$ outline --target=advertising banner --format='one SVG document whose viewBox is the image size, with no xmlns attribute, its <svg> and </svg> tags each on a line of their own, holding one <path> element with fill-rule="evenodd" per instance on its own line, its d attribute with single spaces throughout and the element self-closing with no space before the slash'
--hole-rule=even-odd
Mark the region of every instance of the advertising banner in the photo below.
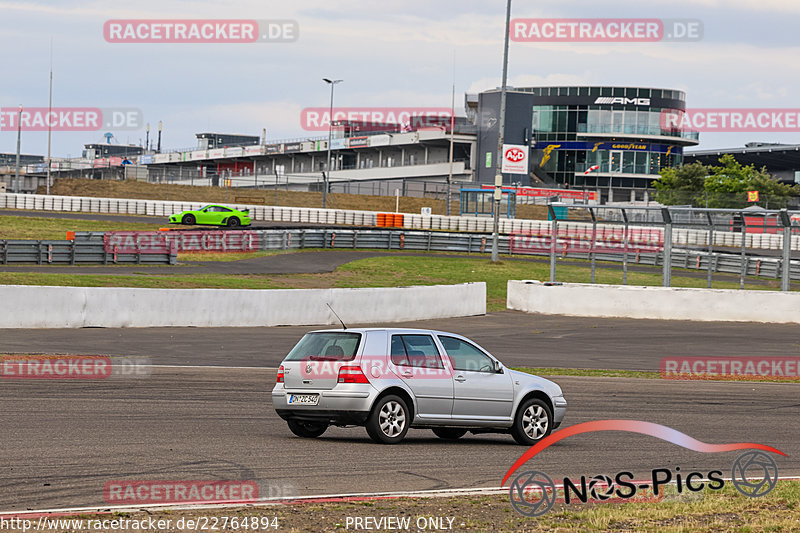
<svg viewBox="0 0 800 533">
<path fill-rule="evenodd" d="M 504 144 L 502 149 L 503 157 L 501 169 L 501 173 L 520 174 L 528 175 L 528 147 L 524 145 L 520 145 Z"/>
</svg>

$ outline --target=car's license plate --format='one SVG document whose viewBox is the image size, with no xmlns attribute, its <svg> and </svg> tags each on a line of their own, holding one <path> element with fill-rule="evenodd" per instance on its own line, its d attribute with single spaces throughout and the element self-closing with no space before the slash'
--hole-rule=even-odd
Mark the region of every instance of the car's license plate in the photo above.
<svg viewBox="0 0 800 533">
<path fill-rule="evenodd" d="M 288 404 L 309 405 L 318 405 L 319 395 L 315 394 L 290 394 L 288 400 Z"/>
</svg>

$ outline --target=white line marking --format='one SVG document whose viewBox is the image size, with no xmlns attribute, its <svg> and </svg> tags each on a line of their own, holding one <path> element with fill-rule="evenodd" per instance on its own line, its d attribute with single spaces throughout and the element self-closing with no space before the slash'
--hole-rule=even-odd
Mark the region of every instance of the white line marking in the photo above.
<svg viewBox="0 0 800 533">
<path fill-rule="evenodd" d="M 178 505 L 174 503 L 162 504 L 114 506 L 69 508 L 17 511 L 6 511 L 0 512 L 0 517 L 7 515 L 17 516 L 45 514 L 71 514 L 145 510 L 184 510 L 221 509 L 235 507 L 260 507 L 319 500 L 329 500 L 363 498 L 370 499 L 416 497 L 427 498 L 503 494 L 509 491 L 509 487 L 475 487 L 471 488 L 449 489 L 391 492 L 353 493 L 288 497 L 262 498 L 244 503 L 231 502 L 223 503 Z M 800 476 L 779 476 L 777 480 L 800 480 Z M 731 478 L 722 478 L 728 483 Z M 674 482 L 667 485 L 675 485 Z"/>
<path fill-rule="evenodd" d="M 268 367 L 246 366 L 226 366 L 204 365 L 151 365 L 151 368 L 177 368 L 200 369 L 222 369 L 245 370 L 277 371 L 277 367 Z"/>
</svg>

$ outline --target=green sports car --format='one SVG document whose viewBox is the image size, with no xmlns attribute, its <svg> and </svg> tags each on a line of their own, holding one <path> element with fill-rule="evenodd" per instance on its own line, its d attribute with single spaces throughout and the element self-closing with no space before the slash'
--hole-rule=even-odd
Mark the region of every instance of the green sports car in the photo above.
<svg viewBox="0 0 800 533">
<path fill-rule="evenodd" d="M 198 210 L 188 211 L 184 211 L 170 216 L 169 220 L 169 224 L 199 225 L 209 225 L 235 227 L 244 226 L 248 226 L 252 223 L 249 214 L 249 210 L 238 211 L 225 206 L 212 204 L 204 207 Z"/>
</svg>

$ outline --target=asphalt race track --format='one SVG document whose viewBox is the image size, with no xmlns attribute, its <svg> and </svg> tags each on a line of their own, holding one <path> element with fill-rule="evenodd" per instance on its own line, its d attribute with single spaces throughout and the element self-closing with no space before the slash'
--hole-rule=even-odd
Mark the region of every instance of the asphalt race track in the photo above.
<svg viewBox="0 0 800 533">
<path fill-rule="evenodd" d="M 268 393 L 274 379 L 273 369 L 157 368 L 150 379 L 110 382 L 4 382 L 0 394 L 3 416 L 4 473 L 0 482 L 0 499 L 3 511 L 103 504 L 103 485 L 109 481 L 147 479 L 223 479 L 259 481 L 261 496 L 281 496 L 498 486 L 507 469 L 526 450 L 505 435 L 468 437 L 452 443 L 439 440 L 428 430 L 412 430 L 400 446 L 373 445 L 362 428 L 332 428 L 318 440 L 296 439 L 271 409 Z M 800 445 L 794 423 L 798 410 L 798 384 L 707 383 L 598 378 L 560 378 L 571 407 L 565 424 L 608 418 L 638 419 L 668 425 L 708 443 L 762 442 L 789 454 L 776 459 L 781 475 L 800 474 Z M 652 469 L 681 467 L 681 472 L 721 470 L 728 476 L 737 452 L 710 454 L 692 452 L 655 438 L 628 433 L 610 432 L 574 436 L 555 445 L 527 464 L 556 478 L 632 471 L 638 480 L 648 478 Z"/>
<path fill-rule="evenodd" d="M 507 364 L 514 366 L 612 369 L 658 371 L 661 358 L 679 356 L 797 356 L 800 350 L 796 324 L 772 324 L 643 320 L 637 319 L 605 319 L 534 315 L 511 311 L 504 311 L 481 316 L 400 323 L 396 325 L 456 332 L 472 338 Z M 65 353 L 148 356 L 155 365 L 180 365 L 254 367 L 277 367 L 284 356 L 304 333 L 322 327 L 300 326 L 285 326 L 269 328 L 111 328 L 0 330 L 0 353 Z"/>
<path fill-rule="evenodd" d="M 524 450 L 505 435 L 468 436 L 455 443 L 441 441 L 425 430 L 412 430 L 405 442 L 395 447 L 372 444 L 363 428 L 332 428 L 319 440 L 296 439 L 272 410 L 270 396 L 277 362 L 307 328 L 277 328 L 4 330 L 0 336 L 0 352 L 63 352 L 150 356 L 155 367 L 150 378 L 96 381 L 0 380 L 0 407 L 3 413 L 4 474 L 0 479 L 0 511 L 104 504 L 103 487 L 107 481 L 145 479 L 230 479 L 259 481 L 262 496 L 277 496 L 497 486 L 508 468 Z M 660 357 L 667 355 L 797 355 L 796 327 L 775 325 L 577 319 L 502 312 L 482 317 L 429 321 L 417 325 L 466 333 L 512 365 L 657 369 Z M 636 419 L 667 425 L 707 443 L 757 442 L 776 447 L 789 456 L 776 458 L 781 475 L 800 475 L 800 448 L 795 421 L 800 410 L 800 384 L 693 382 L 623 378 L 556 377 L 570 404 L 564 427 L 580 422 L 610 418 Z M 527 464 L 554 477 L 607 474 L 627 470 L 646 479 L 651 469 L 681 467 L 681 472 L 722 470 L 727 478 L 737 452 L 703 455 L 651 437 L 615 432 L 574 436 L 555 445 Z"/>
<path fill-rule="evenodd" d="M 279 361 L 309 327 L 245 328 L 161 328 L 130 329 L 0 330 L 0 353 L 61 353 L 146 356 L 153 362 L 153 375 L 136 379 L 82 380 L 0 380 L 0 396 L 3 474 L 0 478 L 0 511 L 104 505 L 103 488 L 109 480 L 257 480 L 261 497 L 498 486 L 508 468 L 525 450 L 506 435 L 467 436 L 456 442 L 444 442 L 426 430 L 412 430 L 400 446 L 373 445 L 363 428 L 332 428 L 316 441 L 296 438 L 272 410 L 270 394 Z M 481 316 L 397 324 L 457 332 L 471 337 L 511 366 L 618 369 L 658 371 L 661 358 L 669 356 L 797 356 L 800 351 L 796 325 L 575 318 L 504 311 Z M 754 442 L 774 446 L 788 455 L 776 459 L 781 476 L 800 476 L 800 444 L 796 422 L 800 409 L 800 383 L 711 382 L 577 377 L 557 377 L 570 406 L 563 426 L 611 417 L 662 423 L 706 443 Z M 573 436 L 552 446 L 525 466 L 545 472 L 554 479 L 632 471 L 638 479 L 648 479 L 652 469 L 681 467 L 681 472 L 721 470 L 727 478 L 738 452 L 711 454 L 693 452 L 656 438 L 629 433 L 607 432 Z M 354 259 L 387 253 L 346 251 L 277 255 L 232 263 L 191 263 L 172 272 L 224 269 L 232 273 L 326 272 Z M 49 271 L 104 273 L 104 267 L 69 268 L 45 267 Z M 74 218 L 99 218 L 95 215 L 65 214 Z"/>
</svg>

